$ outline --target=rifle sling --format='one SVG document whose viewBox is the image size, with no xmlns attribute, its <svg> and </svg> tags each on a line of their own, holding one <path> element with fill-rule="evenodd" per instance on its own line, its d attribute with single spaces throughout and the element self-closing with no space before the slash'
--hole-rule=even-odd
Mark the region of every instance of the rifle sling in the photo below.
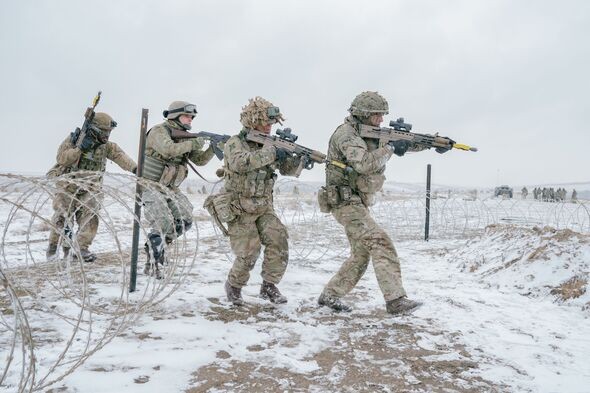
<svg viewBox="0 0 590 393">
<path fill-rule="evenodd" d="M 210 181 L 205 178 L 199 173 L 191 162 L 187 160 L 186 163 L 194 173 L 196 173 L 199 177 L 205 181 L 210 184 L 216 184 L 223 180 L 219 180 L 215 182 Z"/>
</svg>

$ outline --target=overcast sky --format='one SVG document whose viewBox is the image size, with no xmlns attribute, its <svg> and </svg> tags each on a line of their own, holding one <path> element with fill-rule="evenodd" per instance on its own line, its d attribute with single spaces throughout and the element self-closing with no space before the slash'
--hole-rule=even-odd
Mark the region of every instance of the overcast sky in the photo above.
<svg viewBox="0 0 590 393">
<path fill-rule="evenodd" d="M 353 98 L 364 90 L 376 90 L 388 99 L 391 108 L 387 121 L 403 115 L 416 132 L 436 132 L 481 149 L 476 154 L 457 150 L 441 155 L 429 150 L 390 160 L 386 174 L 389 181 L 424 182 L 427 163 L 432 163 L 434 183 L 491 188 L 499 183 L 512 185 L 590 181 L 590 126 L 590 1 L 542 1 L 474 0 L 440 1 L 264 1 L 156 1 L 152 0 L 118 1 L 5 0 L 0 13 L 0 110 L 2 138 L 0 172 L 45 172 L 54 164 L 57 147 L 70 132 L 82 123 L 84 111 L 98 90 L 104 91 L 98 110 L 111 114 L 120 123 L 110 138 L 136 159 L 141 109 L 150 109 L 150 126 L 162 122 L 162 112 L 173 99 L 195 102 L 199 112 L 192 129 L 232 134 L 240 130 L 239 113 L 250 97 L 261 95 L 280 107 L 301 144 L 325 152 L 330 135 L 342 121 Z M 325 174 L 322 164 L 302 175 L 303 180 L 322 180 Z M 202 172 L 211 178 L 219 163 L 214 159 Z M 116 165 L 109 163 L 108 170 L 117 171 Z"/>
</svg>

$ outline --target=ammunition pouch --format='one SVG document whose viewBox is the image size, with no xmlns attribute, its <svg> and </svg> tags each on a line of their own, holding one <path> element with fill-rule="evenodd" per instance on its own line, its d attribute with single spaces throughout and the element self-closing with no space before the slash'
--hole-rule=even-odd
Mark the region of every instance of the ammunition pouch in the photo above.
<svg viewBox="0 0 590 393">
<path fill-rule="evenodd" d="M 144 169 L 143 177 L 161 184 L 166 187 L 175 186 L 173 187 L 178 187 L 187 176 L 187 168 L 180 162 L 166 162 L 151 156 L 145 156 Z"/>
<path fill-rule="evenodd" d="M 210 215 L 222 222 L 230 222 L 236 219 L 237 215 L 233 211 L 231 206 L 232 198 L 232 194 L 228 193 L 222 193 L 209 196 L 205 199 L 203 207 L 208 211 Z"/>
<path fill-rule="evenodd" d="M 222 193 L 208 196 L 205 200 L 203 207 L 207 210 L 214 220 L 217 225 L 225 236 L 229 236 L 229 230 L 222 224 L 225 222 L 230 222 L 235 220 L 238 216 L 233 211 L 231 206 L 232 196 L 230 193 Z"/>
<path fill-rule="evenodd" d="M 252 214 L 261 214 L 267 210 L 272 203 L 269 198 L 263 197 L 258 198 L 256 197 L 250 197 L 240 196 L 238 200 L 238 205 L 239 209 L 245 213 Z"/>
<path fill-rule="evenodd" d="M 171 186 L 178 187 L 184 180 L 187 176 L 187 168 L 183 165 L 170 164 L 166 164 L 163 169 L 162 174 L 159 180 L 161 184 L 167 187 Z"/>
<path fill-rule="evenodd" d="M 276 176 L 273 171 L 262 170 L 252 171 L 245 174 L 238 174 L 230 172 L 226 170 L 225 173 L 229 190 L 239 194 L 244 197 L 248 198 L 252 197 L 257 198 L 267 197 L 272 194 Z"/>
<path fill-rule="evenodd" d="M 265 170 L 260 170 L 258 171 L 254 171 L 247 173 L 245 179 L 244 186 L 241 190 L 240 194 L 246 198 L 251 197 L 258 198 L 266 196 L 271 194 L 273 189 L 276 176 L 274 173 L 270 174 Z"/>
<path fill-rule="evenodd" d="M 338 186 L 333 185 L 325 187 L 325 196 L 328 204 L 331 209 L 339 207 L 343 205 L 358 204 L 362 202 L 360 197 L 351 187 L 347 186 Z M 318 199 L 320 198 L 318 193 Z"/>
</svg>

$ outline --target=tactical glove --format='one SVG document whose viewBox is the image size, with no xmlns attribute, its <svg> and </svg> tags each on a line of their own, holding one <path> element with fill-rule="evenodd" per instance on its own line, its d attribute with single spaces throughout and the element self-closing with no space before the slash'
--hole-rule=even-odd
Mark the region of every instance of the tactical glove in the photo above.
<svg viewBox="0 0 590 393">
<path fill-rule="evenodd" d="M 200 137 L 192 139 L 192 150 L 200 150 L 202 149 L 204 145 L 204 140 L 201 138 Z"/>
<path fill-rule="evenodd" d="M 87 152 L 94 149 L 98 144 L 98 143 L 92 135 L 91 133 L 86 133 L 79 147 L 83 152 Z"/>
<path fill-rule="evenodd" d="M 443 147 L 439 147 L 435 148 L 435 151 L 440 154 L 446 153 L 446 152 L 451 150 L 453 145 L 456 143 L 455 141 L 449 138 L 446 138 L 450 140 L 450 144 L 449 148 Z"/>
<path fill-rule="evenodd" d="M 282 163 L 285 160 L 290 156 L 290 154 L 287 150 L 280 148 L 276 148 L 276 160 L 280 162 L 278 163 Z"/>
<path fill-rule="evenodd" d="M 394 154 L 401 157 L 402 156 L 406 153 L 410 146 L 410 142 L 405 140 L 395 140 L 393 141 L 389 141 L 388 144 L 394 148 Z"/>
</svg>

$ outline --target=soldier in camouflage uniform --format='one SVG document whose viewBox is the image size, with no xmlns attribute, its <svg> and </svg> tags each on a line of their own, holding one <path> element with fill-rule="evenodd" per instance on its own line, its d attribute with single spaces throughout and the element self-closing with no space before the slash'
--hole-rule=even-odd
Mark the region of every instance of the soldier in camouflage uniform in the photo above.
<svg viewBox="0 0 590 393">
<path fill-rule="evenodd" d="M 227 298 L 235 305 L 242 305 L 241 288 L 247 284 L 250 274 L 261 251 L 261 245 L 265 246 L 261 273 L 263 280 L 260 290 L 260 296 L 274 303 L 284 303 L 288 300 L 281 294 L 276 285 L 280 282 L 286 270 L 288 259 L 288 236 L 286 228 L 275 213 L 273 205 L 273 189 L 277 168 L 282 175 L 295 175 L 300 160 L 291 156 L 284 150 L 269 146 L 262 146 L 256 143 L 246 141 L 246 135 L 251 129 L 269 134 L 273 124 L 280 123 L 284 119 L 278 108 L 261 97 L 255 97 L 243 108 L 240 117 L 243 128 L 238 135 L 233 136 L 227 141 L 224 151 L 224 170 L 225 184 L 222 193 L 226 195 L 231 216 L 226 218 L 232 251 L 236 257 L 225 284 Z"/>
<path fill-rule="evenodd" d="M 145 244 L 145 250 L 148 256 L 144 270 L 144 274 L 153 274 L 159 279 L 163 277 L 159 266 L 165 264 L 165 244 L 168 245 L 192 226 L 193 218 L 193 206 L 185 195 L 178 188 L 187 176 L 189 160 L 200 166 L 207 164 L 214 154 L 211 146 L 204 150 L 204 141 L 200 138 L 184 140 L 174 140 L 171 136 L 171 132 L 175 129 L 188 131 L 197 112 L 195 105 L 185 101 L 173 101 L 163 113 L 166 120 L 150 129 L 147 134 L 143 177 L 153 182 L 151 187 L 147 188 L 143 194 L 143 201 L 145 208 L 145 216 L 152 228 Z"/>
<path fill-rule="evenodd" d="M 326 186 L 319 192 L 320 204 L 327 205 L 334 217 L 344 228 L 351 247 L 351 254 L 333 278 L 328 282 L 319 298 L 318 303 L 338 311 L 351 311 L 350 307 L 342 302 L 341 298 L 352 290 L 365 272 L 369 262 L 372 258 L 375 273 L 386 303 L 386 310 L 393 315 L 410 311 L 422 304 L 408 299 L 402 284 L 400 265 L 396 250 L 389 236 L 372 218 L 368 209 L 374 202 L 375 194 L 380 191 L 385 180 L 384 172 L 388 161 L 393 155 L 402 156 L 409 150 L 417 151 L 422 149 L 412 145 L 406 141 L 393 141 L 382 146 L 376 140 L 360 138 L 359 124 L 379 126 L 388 112 L 388 102 L 376 92 L 363 92 L 354 99 L 349 110 L 350 114 L 331 136 L 327 156 L 329 161 L 334 160 L 347 164 L 352 170 L 345 171 L 336 166 L 328 164 L 326 168 Z M 436 149 L 442 153 L 446 149 Z"/>
<path fill-rule="evenodd" d="M 57 180 L 58 191 L 53 201 L 54 214 L 52 220 L 53 227 L 49 236 L 49 244 L 46 254 L 49 261 L 57 257 L 58 244 L 62 235 L 70 236 L 74 219 L 78 225 L 76 239 L 80 248 L 80 254 L 84 261 L 89 262 L 95 260 L 96 255 L 89 251 L 89 247 L 96 235 L 99 222 L 96 213 L 100 206 L 102 176 L 86 173 L 74 173 L 81 171 L 88 171 L 105 172 L 107 158 L 113 161 L 123 169 L 135 173 L 137 165 L 116 143 L 108 141 L 111 132 L 117 123 L 106 113 L 97 112 L 89 126 L 90 131 L 85 134 L 79 148 L 75 143 L 80 136 L 78 131 L 74 132 L 63 141 L 59 147 L 57 155 L 57 162 L 46 175 L 54 177 L 73 172 L 72 179 L 88 178 L 94 180 L 89 184 L 79 186 L 65 180 Z M 62 242 L 65 254 L 69 249 L 69 242 Z"/>
</svg>

